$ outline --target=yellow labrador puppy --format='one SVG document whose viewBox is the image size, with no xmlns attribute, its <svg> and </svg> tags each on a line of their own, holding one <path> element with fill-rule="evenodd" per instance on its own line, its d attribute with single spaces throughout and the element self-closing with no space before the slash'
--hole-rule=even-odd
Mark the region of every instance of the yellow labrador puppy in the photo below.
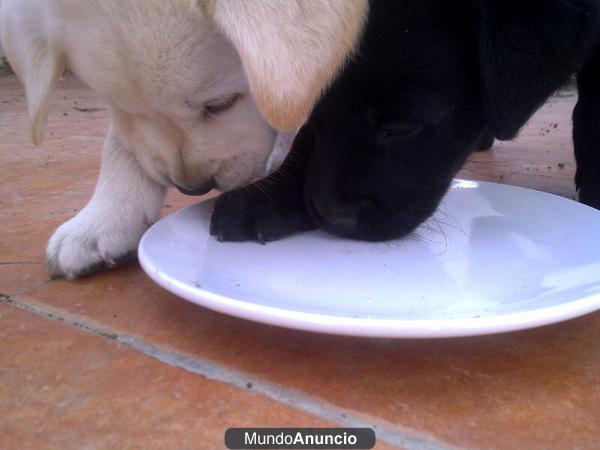
<svg viewBox="0 0 600 450">
<path fill-rule="evenodd" d="M 173 184 L 184 192 L 203 193 L 213 188 L 230 190 L 265 174 L 265 164 L 273 146 L 276 130 L 291 130 L 299 126 L 354 44 L 367 14 L 367 0 L 2 0 L 0 7 L 0 27 L 2 43 L 9 60 L 26 88 L 34 144 L 42 143 L 50 94 L 66 66 L 108 101 L 113 119 L 105 140 L 99 179 L 93 197 L 77 216 L 60 226 L 50 239 L 47 250 L 47 266 L 52 275 L 73 278 L 103 264 L 110 264 L 135 250 L 141 235 L 159 216 L 165 188 Z"/>
</svg>

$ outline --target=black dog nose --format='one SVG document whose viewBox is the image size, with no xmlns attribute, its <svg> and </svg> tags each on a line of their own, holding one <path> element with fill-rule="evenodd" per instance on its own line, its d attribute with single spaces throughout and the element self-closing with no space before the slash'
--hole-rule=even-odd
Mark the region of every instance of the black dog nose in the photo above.
<svg viewBox="0 0 600 450">
<path fill-rule="evenodd" d="M 185 188 L 178 185 L 175 185 L 178 190 L 182 193 L 186 195 L 193 196 L 200 196 L 205 194 L 212 190 L 215 186 L 215 181 L 211 178 L 210 180 L 205 183 L 195 187 L 191 188 Z"/>
<path fill-rule="evenodd" d="M 370 202 L 364 200 L 346 201 L 342 202 L 320 201 L 317 199 L 311 199 L 312 206 L 326 227 L 336 234 L 346 235 L 351 234 L 355 231 L 359 224 L 359 219 L 362 213 L 369 208 Z"/>
</svg>

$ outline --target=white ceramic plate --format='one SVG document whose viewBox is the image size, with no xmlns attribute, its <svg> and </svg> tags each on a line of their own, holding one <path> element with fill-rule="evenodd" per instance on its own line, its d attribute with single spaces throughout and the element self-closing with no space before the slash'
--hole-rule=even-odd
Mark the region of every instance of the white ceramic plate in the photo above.
<svg viewBox="0 0 600 450">
<path fill-rule="evenodd" d="M 341 239 L 319 232 L 308 232 L 265 245 L 254 243 L 220 243 L 208 234 L 213 202 L 205 202 L 181 210 L 161 220 L 148 230 L 139 245 L 139 258 L 143 268 L 154 281 L 175 294 L 200 305 L 234 316 L 280 326 L 320 332 L 362 336 L 416 338 L 479 335 L 529 328 L 566 320 L 600 309 L 600 212 L 576 202 L 542 192 L 500 184 L 456 180 L 434 217 L 416 231 L 412 237 L 387 243 L 366 243 Z"/>
</svg>

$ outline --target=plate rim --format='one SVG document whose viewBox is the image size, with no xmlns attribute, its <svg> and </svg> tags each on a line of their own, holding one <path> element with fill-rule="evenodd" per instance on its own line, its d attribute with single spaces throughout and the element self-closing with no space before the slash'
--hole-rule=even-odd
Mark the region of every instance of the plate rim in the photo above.
<svg viewBox="0 0 600 450">
<path fill-rule="evenodd" d="M 165 220 L 171 219 L 184 211 L 197 206 L 200 202 L 183 208 L 163 218 L 151 226 L 144 234 L 138 246 L 138 258 L 141 266 L 150 278 L 167 291 L 195 304 L 228 315 L 260 323 L 299 330 L 328 334 L 380 338 L 441 338 L 486 335 L 529 329 L 561 322 L 592 313 L 600 309 L 600 293 L 592 294 L 576 300 L 547 307 L 520 312 L 481 317 L 432 319 L 390 319 L 351 317 L 309 312 L 264 305 L 241 299 L 224 296 L 189 284 L 170 276 L 155 265 L 146 253 L 145 247 L 152 230 Z M 517 186 L 507 185 L 548 195 L 553 194 Z M 477 183 L 506 186 L 499 183 L 477 181 Z M 553 195 L 567 201 L 564 197 Z"/>
</svg>

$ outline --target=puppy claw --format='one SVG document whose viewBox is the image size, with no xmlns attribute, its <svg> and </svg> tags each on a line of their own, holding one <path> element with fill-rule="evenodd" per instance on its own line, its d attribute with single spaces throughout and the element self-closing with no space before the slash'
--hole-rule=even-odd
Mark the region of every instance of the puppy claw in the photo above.
<svg viewBox="0 0 600 450">
<path fill-rule="evenodd" d="M 262 231 L 258 231 L 256 235 L 257 237 L 258 242 L 262 245 L 266 245 L 267 241 L 263 232 Z"/>
<path fill-rule="evenodd" d="M 209 231 L 209 234 L 216 237 L 217 235 L 217 227 L 214 222 L 214 221 L 211 220 Z"/>
</svg>

